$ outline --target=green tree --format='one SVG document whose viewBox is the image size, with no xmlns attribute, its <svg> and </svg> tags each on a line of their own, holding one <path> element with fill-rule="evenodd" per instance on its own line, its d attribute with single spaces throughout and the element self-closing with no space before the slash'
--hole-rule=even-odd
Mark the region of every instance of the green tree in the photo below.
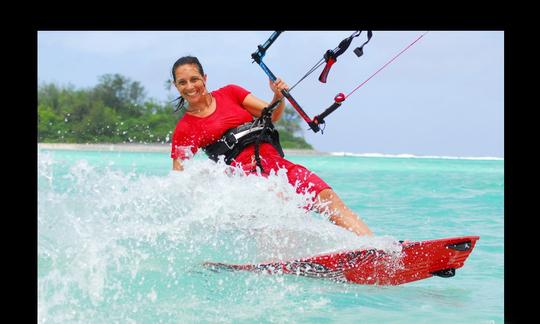
<svg viewBox="0 0 540 324">
<path fill-rule="evenodd" d="M 284 148 L 305 149 L 314 149 L 309 143 L 307 143 L 303 137 L 303 130 L 301 126 L 304 122 L 300 115 L 295 111 L 293 107 L 286 105 L 280 120 L 275 123 L 275 128 L 279 131 L 280 137 L 280 142 Z"/>
<path fill-rule="evenodd" d="M 185 110 L 174 113 L 174 102 L 161 103 L 146 99 L 145 91 L 139 82 L 135 82 L 119 74 L 107 74 L 99 77 L 99 83 L 93 88 L 76 89 L 71 85 L 61 87 L 51 83 L 41 83 L 38 88 L 38 138 L 39 142 L 76 143 L 117 143 L 121 142 L 150 143 L 170 143 L 177 122 L 184 114 Z M 302 137 L 302 120 L 291 107 L 287 107 L 281 119 L 276 125 L 279 130 L 283 148 L 312 148 Z"/>
<path fill-rule="evenodd" d="M 106 74 L 98 78 L 100 83 L 93 89 L 95 99 L 103 101 L 105 105 L 114 109 L 118 113 L 122 115 L 132 115 L 130 114 L 140 115 L 142 112 L 140 108 L 144 103 L 146 98 L 145 90 L 138 81 L 133 81 L 119 74 Z"/>
<path fill-rule="evenodd" d="M 300 115 L 290 106 L 287 104 L 280 119 L 275 125 L 278 130 L 288 132 L 294 135 L 298 133 L 302 136 L 302 130 L 301 125 L 303 121 Z"/>
<path fill-rule="evenodd" d="M 59 130 L 57 126 L 63 121 L 60 115 L 56 113 L 52 107 L 41 102 L 38 106 L 38 141 L 42 142 L 51 139 L 58 138 L 58 132 Z"/>
</svg>

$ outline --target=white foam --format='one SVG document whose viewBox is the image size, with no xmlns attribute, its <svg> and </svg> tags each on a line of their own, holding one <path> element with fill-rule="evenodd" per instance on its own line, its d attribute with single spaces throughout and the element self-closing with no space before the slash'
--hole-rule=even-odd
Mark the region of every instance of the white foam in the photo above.
<svg viewBox="0 0 540 324">
<path fill-rule="evenodd" d="M 309 212 L 302 208 L 308 202 L 309 196 L 296 194 L 294 188 L 289 184 L 284 169 L 268 177 L 248 176 L 222 163 L 217 164 L 207 159 L 194 159 L 184 163 L 184 172 L 171 171 L 163 176 L 153 176 L 115 169 L 113 162 L 101 167 L 84 160 L 72 161 L 59 160 L 51 153 L 38 153 L 38 297 L 38 318 L 61 322 L 92 318 L 102 322 L 95 310 L 105 308 L 111 313 L 123 313 L 121 300 L 135 301 L 132 293 L 142 296 L 137 305 L 160 303 L 164 290 L 152 286 L 145 288 L 145 275 L 158 272 L 160 279 L 178 279 L 193 269 L 200 271 L 202 262 L 254 263 L 282 259 L 288 260 L 343 250 L 366 248 L 393 249 L 396 241 L 391 237 L 361 238 L 351 232 L 332 224 L 323 216 Z"/>
<path fill-rule="evenodd" d="M 48 183 L 52 181 L 56 186 L 41 186 L 38 205 L 41 237 L 52 236 L 60 246 L 73 246 L 74 242 L 96 241 L 89 245 L 76 247 L 83 254 L 96 255 L 124 240 L 141 239 L 153 245 L 161 236 L 182 244 L 207 246 L 222 245 L 232 250 L 244 244 L 237 254 L 239 261 L 262 261 L 269 258 L 284 259 L 302 257 L 324 252 L 365 247 L 388 247 L 388 241 L 359 237 L 351 232 L 330 223 L 325 217 L 302 209 L 310 200 L 310 195 L 298 195 L 288 181 L 284 169 L 266 178 L 253 175 L 249 176 L 222 163 L 217 164 L 207 159 L 186 161 L 183 172 L 172 171 L 166 176 L 148 176 L 91 166 L 86 160 L 75 161 L 67 170 L 67 174 L 60 177 L 53 172 L 55 162 L 51 156 L 39 156 L 40 176 L 38 182 Z M 56 182 L 64 182 L 65 193 L 55 193 L 53 187 L 59 187 Z"/>
</svg>

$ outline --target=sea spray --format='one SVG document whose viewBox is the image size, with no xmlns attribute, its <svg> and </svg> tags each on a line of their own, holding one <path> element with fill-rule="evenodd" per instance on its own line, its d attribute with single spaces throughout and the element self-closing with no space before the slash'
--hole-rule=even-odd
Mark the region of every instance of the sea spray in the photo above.
<svg viewBox="0 0 540 324">
<path fill-rule="evenodd" d="M 195 292 L 207 288 L 207 282 L 216 290 L 216 296 L 241 301 L 237 294 L 253 287 L 276 298 L 285 298 L 284 292 L 274 293 L 285 287 L 292 288 L 281 279 L 247 276 L 239 287 L 238 280 L 226 275 L 215 281 L 215 277 L 200 265 L 206 261 L 244 263 L 296 258 L 334 251 L 370 247 L 396 249 L 395 240 L 389 237 L 363 238 L 330 223 L 325 215 L 320 215 L 302 208 L 311 200 L 310 194 L 298 195 L 287 180 L 285 170 L 280 170 L 266 178 L 254 175 L 246 176 L 241 170 L 207 160 L 186 160 L 184 172 L 171 171 L 164 176 L 140 174 L 133 171 L 117 169 L 113 162 L 96 166 L 83 159 L 73 161 L 57 160 L 50 154 L 39 152 L 38 157 L 38 314 L 40 322 L 91 322 L 138 321 L 145 314 L 161 314 L 163 320 L 194 317 L 185 307 L 191 304 L 197 309 L 203 306 L 208 295 Z"/>
<path fill-rule="evenodd" d="M 167 154 L 153 153 L 54 150 L 44 149 L 38 153 L 38 315 L 40 323 L 162 323 L 221 322 L 358 322 L 416 322 L 420 321 L 503 322 L 504 236 L 504 161 L 440 159 L 405 159 L 328 156 L 290 156 L 291 161 L 304 165 L 327 181 L 347 204 L 369 224 L 377 236 L 373 238 L 361 238 L 329 222 L 326 217 L 303 209 L 303 197 L 275 200 L 270 194 L 287 198 L 289 193 L 275 186 L 288 184 L 277 175 L 264 180 L 216 170 L 222 166 L 209 164 L 210 177 L 201 173 L 208 161 L 201 155 L 186 163 L 186 174 L 170 172 L 171 162 Z M 363 286 L 302 277 L 232 272 L 213 272 L 201 266 L 203 261 L 226 262 L 262 262 L 282 256 L 300 257 L 339 250 L 373 246 L 388 250 L 396 243 L 384 233 L 413 241 L 478 233 L 482 240 L 466 265 L 452 279 L 432 278 L 397 287 Z M 224 187 L 225 182 L 243 188 L 235 192 L 242 197 L 265 197 L 258 203 L 265 217 L 246 215 L 260 210 L 245 207 L 236 200 L 235 207 L 221 205 L 228 210 L 205 216 L 201 203 L 188 195 L 187 189 L 178 189 L 182 184 L 173 177 L 200 188 L 189 193 L 212 194 L 218 191 L 238 189 Z M 250 193 L 259 189 L 251 185 L 260 181 L 268 195 Z M 410 307 L 410 300 L 417 301 L 418 307 Z M 204 207 L 215 211 L 217 205 Z M 212 184 L 198 184 L 197 179 Z"/>
</svg>

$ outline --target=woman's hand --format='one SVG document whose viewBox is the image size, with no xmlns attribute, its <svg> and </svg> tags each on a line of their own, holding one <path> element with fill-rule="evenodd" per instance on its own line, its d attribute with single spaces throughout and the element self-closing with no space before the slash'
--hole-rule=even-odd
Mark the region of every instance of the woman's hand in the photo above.
<svg viewBox="0 0 540 324">
<path fill-rule="evenodd" d="M 282 80 L 278 78 L 275 82 L 269 81 L 270 88 L 274 93 L 274 97 L 269 103 L 260 99 L 256 97 L 251 93 L 247 95 L 242 103 L 242 105 L 250 114 L 256 118 L 259 118 L 264 108 L 267 107 L 272 103 L 283 98 L 282 90 L 288 90 L 289 88 L 287 84 Z M 275 109 L 272 115 L 272 122 L 276 122 L 280 119 L 282 114 L 285 107 L 285 102 L 281 101 Z"/>
<path fill-rule="evenodd" d="M 283 98 L 283 94 L 280 92 L 283 90 L 288 90 L 289 87 L 288 86 L 284 81 L 279 78 L 278 77 L 274 83 L 272 80 L 269 80 L 269 84 L 272 91 L 273 91 L 275 95 L 275 99 L 279 99 Z"/>
</svg>

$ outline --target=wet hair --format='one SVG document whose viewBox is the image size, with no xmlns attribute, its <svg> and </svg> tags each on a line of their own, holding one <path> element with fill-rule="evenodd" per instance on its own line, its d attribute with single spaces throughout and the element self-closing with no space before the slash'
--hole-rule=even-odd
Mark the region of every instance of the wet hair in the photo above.
<svg viewBox="0 0 540 324">
<path fill-rule="evenodd" d="M 204 71 L 202 66 L 200 62 L 197 57 L 191 56 L 185 56 L 180 58 L 173 64 L 172 71 L 173 82 L 176 83 L 176 81 L 175 70 L 180 66 L 188 64 L 193 64 L 197 66 L 197 69 L 199 73 L 203 76 L 204 76 Z M 176 106 L 175 112 L 179 111 L 184 106 L 185 100 L 181 95 L 172 101 L 180 100 Z"/>
</svg>

